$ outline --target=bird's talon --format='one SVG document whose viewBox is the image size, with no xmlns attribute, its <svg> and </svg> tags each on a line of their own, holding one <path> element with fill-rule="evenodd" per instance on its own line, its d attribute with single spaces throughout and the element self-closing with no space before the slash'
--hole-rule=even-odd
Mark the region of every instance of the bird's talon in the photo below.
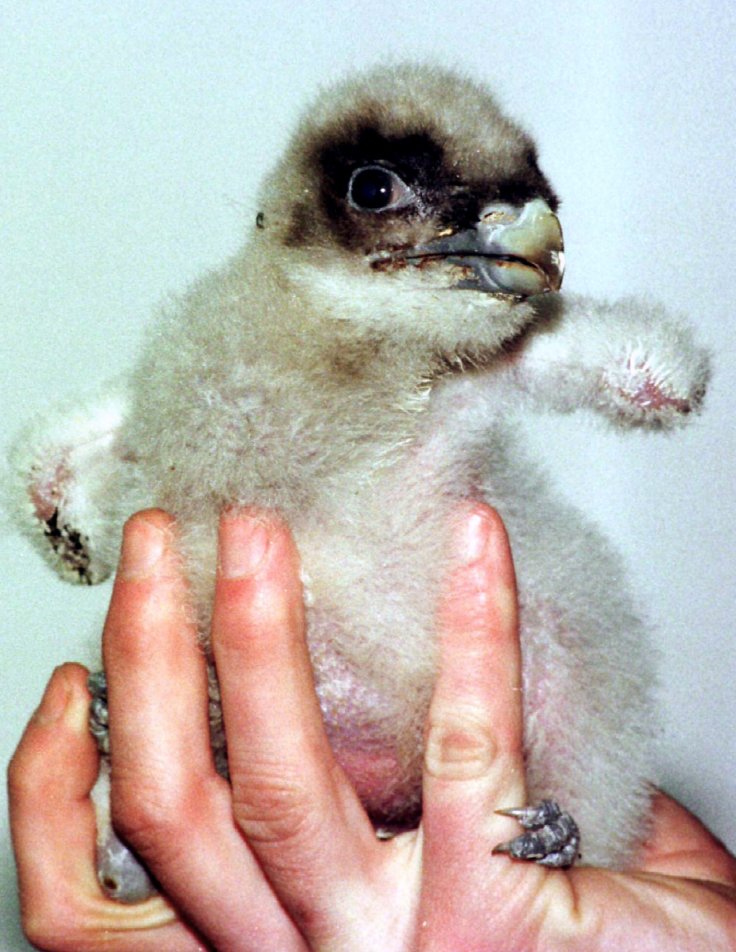
<svg viewBox="0 0 736 952">
<path fill-rule="evenodd" d="M 515 818 L 527 832 L 509 841 L 501 843 L 493 848 L 493 854 L 509 854 L 513 859 L 531 860 L 548 867 L 563 868 L 571 866 L 579 854 L 580 836 L 579 829 L 570 814 L 563 812 L 554 800 L 544 800 L 537 807 L 515 808 L 496 810 L 498 814 Z"/>
</svg>

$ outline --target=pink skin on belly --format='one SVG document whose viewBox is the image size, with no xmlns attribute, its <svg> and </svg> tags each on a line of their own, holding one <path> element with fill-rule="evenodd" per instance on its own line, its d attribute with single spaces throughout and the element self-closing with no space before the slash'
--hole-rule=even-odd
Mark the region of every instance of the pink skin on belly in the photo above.
<svg viewBox="0 0 736 952">
<path fill-rule="evenodd" d="M 362 802 L 370 807 L 385 808 L 386 792 L 393 786 L 400 771 L 398 759 L 391 751 L 384 752 L 337 747 L 334 751 L 336 759 L 351 781 Z"/>
<path fill-rule="evenodd" d="M 375 746 L 360 749 L 361 738 L 357 738 L 356 746 L 351 747 L 332 744 L 335 758 L 347 775 L 376 827 L 386 832 L 395 833 L 414 828 L 418 825 L 421 815 L 421 778 L 408 771 L 391 749 L 382 750 Z"/>
<path fill-rule="evenodd" d="M 401 826 L 407 817 L 412 818 L 407 825 L 414 825 L 418 808 L 421 779 L 417 770 L 412 768 L 397 752 L 391 707 L 378 690 L 358 677 L 353 667 L 326 644 L 311 644 L 317 691 L 322 709 L 326 731 L 336 759 L 349 778 L 364 805 L 375 821 L 381 824 L 388 819 L 398 820 Z"/>
</svg>

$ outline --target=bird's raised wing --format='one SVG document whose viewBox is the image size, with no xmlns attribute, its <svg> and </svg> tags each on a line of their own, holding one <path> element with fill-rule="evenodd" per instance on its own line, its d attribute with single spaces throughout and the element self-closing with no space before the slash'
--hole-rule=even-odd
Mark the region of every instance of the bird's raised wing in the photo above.
<svg viewBox="0 0 736 952">
<path fill-rule="evenodd" d="M 124 385 L 115 384 L 82 400 L 68 401 L 37 415 L 20 434 L 11 451 L 5 490 L 7 504 L 17 525 L 58 573 L 66 580 L 84 584 L 94 584 L 105 579 L 115 566 L 121 526 L 127 514 L 134 508 L 138 477 L 135 454 L 123 444 L 122 429 L 128 406 L 128 397 Z"/>
</svg>

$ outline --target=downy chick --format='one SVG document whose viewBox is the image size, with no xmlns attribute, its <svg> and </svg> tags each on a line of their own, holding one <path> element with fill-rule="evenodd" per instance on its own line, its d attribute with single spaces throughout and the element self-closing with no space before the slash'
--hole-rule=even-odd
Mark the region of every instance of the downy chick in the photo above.
<svg viewBox="0 0 736 952">
<path fill-rule="evenodd" d="M 231 503 L 276 507 L 289 522 L 302 556 L 308 601 L 309 643 L 329 740 L 377 824 L 415 823 L 420 811 L 421 741 L 435 670 L 434 610 L 439 581 L 448 566 L 448 533 L 460 499 L 483 499 L 500 511 L 513 541 L 521 597 L 526 752 L 530 797 L 559 801 L 581 828 L 583 862 L 620 868 L 631 861 L 646 829 L 653 767 L 652 648 L 622 581 L 622 563 L 579 512 L 557 499 L 517 438 L 513 414 L 519 407 L 596 410 L 617 425 L 674 428 L 700 405 L 709 369 L 688 328 L 656 307 L 627 298 L 613 305 L 558 294 L 565 265 L 557 196 L 539 167 L 534 141 L 502 113 L 487 89 L 441 68 L 407 65 L 373 70 L 327 89 L 311 105 L 262 190 L 254 229 L 243 250 L 164 309 L 134 374 L 83 405 L 71 403 L 20 438 L 15 454 L 20 514 L 28 530 L 63 575 L 94 583 L 112 571 L 124 516 L 142 506 L 159 505 L 177 516 L 206 646 L 218 513 Z M 213 743 L 221 771 L 226 769 L 222 724 L 213 717 Z"/>
</svg>

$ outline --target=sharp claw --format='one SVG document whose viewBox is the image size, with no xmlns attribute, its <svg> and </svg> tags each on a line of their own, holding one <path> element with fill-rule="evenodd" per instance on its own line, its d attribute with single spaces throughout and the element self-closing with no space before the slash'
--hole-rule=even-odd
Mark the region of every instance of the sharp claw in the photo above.
<svg viewBox="0 0 736 952">
<path fill-rule="evenodd" d="M 511 817 L 518 820 L 524 826 L 524 822 L 534 818 L 534 816 L 538 813 L 538 809 L 534 807 L 526 807 L 522 808 L 513 808 L 499 809 L 495 811 L 496 814 Z"/>
<path fill-rule="evenodd" d="M 492 852 L 495 853 L 506 853 L 516 859 L 533 860 L 538 862 L 545 858 L 547 854 L 544 843 L 537 837 L 532 834 L 524 834 L 511 840 L 497 845 Z"/>
<path fill-rule="evenodd" d="M 543 800 L 538 805 L 519 808 L 508 808 L 495 811 L 497 813 L 515 818 L 526 829 L 538 829 L 561 818 L 563 812 L 554 800 Z"/>
</svg>

